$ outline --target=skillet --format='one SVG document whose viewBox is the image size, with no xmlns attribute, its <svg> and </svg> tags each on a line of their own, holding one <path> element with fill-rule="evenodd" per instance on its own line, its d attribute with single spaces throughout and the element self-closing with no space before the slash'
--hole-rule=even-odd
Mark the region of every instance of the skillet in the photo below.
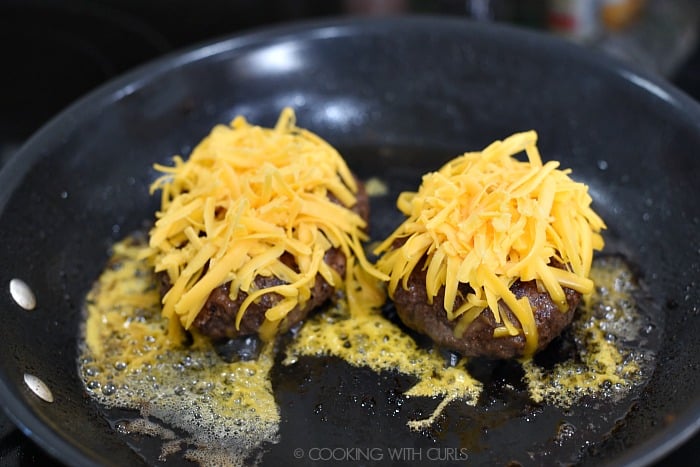
<svg viewBox="0 0 700 467">
<path fill-rule="evenodd" d="M 153 162 L 165 162 L 175 153 L 187 154 L 213 125 L 243 114 L 254 123 L 271 125 L 283 105 L 295 107 L 299 124 L 316 132 L 340 149 L 361 179 L 379 175 L 390 187 L 389 195 L 373 200 L 372 236 L 382 237 L 400 221 L 393 205 L 398 192 L 416 187 L 422 174 L 463 151 L 477 149 L 518 130 L 537 129 L 544 158 L 560 160 L 590 186 L 596 208 L 607 222 L 610 248 L 633 264 L 646 295 L 659 345 L 654 374 L 644 388 L 616 407 L 584 405 L 567 414 L 545 407 L 532 421 L 530 405 L 513 395 L 494 391 L 488 409 L 477 413 L 450 406 L 438 428 L 420 433 L 407 433 L 404 419 L 437 404 L 433 401 L 407 402 L 396 416 L 397 392 L 410 385 L 403 377 L 389 373 L 378 375 L 328 359 L 301 362 L 299 366 L 280 368 L 271 376 L 282 415 L 281 443 L 270 447 L 262 462 L 270 465 L 306 462 L 291 455 L 295 447 L 467 447 L 472 463 L 567 463 L 627 465 L 647 465 L 690 437 L 700 426 L 700 338 L 700 298 L 697 285 L 700 269 L 700 210 L 695 182 L 700 174 L 700 106 L 661 80 L 573 46 L 542 36 L 505 27 L 438 18 L 407 18 L 378 20 L 340 20 L 284 26 L 218 41 L 158 60 L 98 89 L 59 115 L 26 143 L 0 175 L 0 280 L 4 291 L 0 296 L 0 399 L 9 417 L 48 452 L 69 465 L 143 465 L 154 447 L 117 436 L 104 412 L 86 397 L 77 373 L 77 350 L 83 298 L 107 260 L 110 245 L 150 220 L 157 203 L 147 192 Z M 24 279 L 36 293 L 38 308 L 28 313 L 13 303 L 7 286 L 12 278 Z M 49 404 L 35 397 L 22 382 L 25 372 L 39 376 L 52 390 L 55 401 Z M 576 442 L 557 448 L 552 441 L 552 430 L 565 418 L 578 427 Z M 508 364 L 492 364 L 488 370 L 495 380 L 513 380 Z"/>
</svg>

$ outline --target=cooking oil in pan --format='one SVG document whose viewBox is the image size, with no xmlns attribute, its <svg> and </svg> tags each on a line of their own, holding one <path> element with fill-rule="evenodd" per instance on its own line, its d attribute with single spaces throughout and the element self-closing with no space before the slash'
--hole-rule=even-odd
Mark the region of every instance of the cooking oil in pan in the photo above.
<svg viewBox="0 0 700 467">
<path fill-rule="evenodd" d="M 350 316 L 342 302 L 317 314 L 291 335 L 260 348 L 256 359 L 225 359 L 206 339 L 193 335 L 190 343 L 169 338 L 166 321 L 160 316 L 159 295 L 153 273 L 139 257 L 145 243 L 134 236 L 115 245 L 112 259 L 86 299 L 85 339 L 78 368 L 88 394 L 104 408 L 106 418 L 149 463 L 180 458 L 206 465 L 288 462 L 295 452 L 325 454 L 321 449 L 364 446 L 388 461 L 391 448 L 444 445 L 460 448 L 458 458 L 440 450 L 441 462 L 463 461 L 465 452 L 473 462 L 541 462 L 552 458 L 574 461 L 587 444 L 600 439 L 628 409 L 630 395 L 647 380 L 653 368 L 655 339 L 647 335 L 649 319 L 640 315 L 634 299 L 637 289 L 628 266 L 618 257 L 598 259 L 592 271 L 598 288 L 565 336 L 528 362 L 496 362 L 477 359 L 465 360 L 433 348 L 426 339 L 401 326 L 390 306 L 381 314 Z M 507 439 L 509 449 L 492 449 Z M 132 409 L 130 417 L 118 409 Z M 148 440 L 159 445 L 154 451 Z M 533 424 L 539 428 L 533 439 Z"/>
</svg>

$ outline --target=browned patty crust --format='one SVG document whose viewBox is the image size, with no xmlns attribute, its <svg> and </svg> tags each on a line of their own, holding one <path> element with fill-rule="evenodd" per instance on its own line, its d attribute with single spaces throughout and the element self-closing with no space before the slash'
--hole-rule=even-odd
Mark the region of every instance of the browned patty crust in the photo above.
<svg viewBox="0 0 700 467">
<path fill-rule="evenodd" d="M 525 341 L 524 335 L 493 338 L 493 332 L 497 325 L 491 311 L 487 308 L 469 325 L 461 336 L 455 336 L 454 329 L 460 320 L 449 321 L 443 306 L 445 287 L 440 288 L 431 305 L 428 301 L 426 290 L 426 276 L 423 259 L 416 267 L 409 277 L 407 290 L 400 284 L 395 290 L 393 300 L 400 319 L 409 327 L 432 338 L 439 346 L 456 351 L 465 356 L 479 356 L 504 359 L 518 357 L 524 355 Z M 564 287 L 568 307 L 565 312 L 560 311 L 547 293 L 539 291 L 535 281 L 522 282 L 517 280 L 510 289 L 517 298 L 527 297 L 533 310 L 538 333 L 538 345 L 536 351 L 542 350 L 570 324 L 581 298 L 581 293 Z M 461 284 L 455 303 L 455 308 L 461 306 L 471 289 L 467 284 Z M 505 312 L 510 320 L 515 326 L 520 327 L 517 319 L 507 306 L 501 301 L 501 313 Z"/>
</svg>

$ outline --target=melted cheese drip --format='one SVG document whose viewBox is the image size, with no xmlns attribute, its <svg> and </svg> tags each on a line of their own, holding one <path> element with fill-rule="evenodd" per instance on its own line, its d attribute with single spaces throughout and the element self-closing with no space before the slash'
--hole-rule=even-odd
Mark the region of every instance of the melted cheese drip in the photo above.
<svg viewBox="0 0 700 467">
<path fill-rule="evenodd" d="M 531 360 L 526 361 L 523 366 L 530 396 L 536 402 L 545 402 L 563 407 L 568 407 L 579 402 L 585 396 L 619 398 L 628 393 L 631 388 L 647 377 L 650 355 L 645 355 L 638 342 L 640 321 L 634 298 L 636 288 L 631 271 L 626 264 L 616 257 L 601 259 L 592 270 L 591 275 L 598 285 L 596 292 L 589 297 L 580 311 L 581 315 L 572 324 L 579 351 L 578 358 L 558 364 L 550 371 L 546 371 Z"/>
<path fill-rule="evenodd" d="M 366 180 L 365 184 L 365 188 L 368 196 L 373 197 L 385 196 L 389 193 L 389 189 L 386 183 L 381 179 L 377 177 L 373 177 Z"/>
<path fill-rule="evenodd" d="M 532 309 L 527 298 L 517 299 L 509 289 L 516 280 L 537 282 L 564 312 L 568 306 L 562 286 L 590 295 L 594 284 L 588 277 L 594 250 L 602 250 L 603 240 L 599 233 L 606 225 L 590 208 L 591 200 L 586 186 L 569 179 L 570 170 L 558 170 L 559 163 L 554 161 L 543 164 L 536 146 L 537 134 L 532 130 L 495 142 L 480 152 L 467 153 L 449 162 L 436 172 L 425 175 L 417 192 L 403 192 L 396 205 L 408 218 L 374 252 L 383 254 L 376 266 L 390 277 L 388 288 L 391 296 L 399 285 L 407 287 L 408 278 L 418 263 L 425 257 L 427 295 L 430 301 L 445 287 L 443 306 L 449 320 L 462 319 L 457 328 L 463 330 L 487 307 L 501 326 L 495 329 L 494 337 L 523 334 L 526 340 L 525 353 L 530 356 L 537 348 L 538 336 Z M 467 294 L 463 305 L 454 309 L 460 283 L 470 285 L 474 292 Z M 505 303 L 519 320 L 519 327 L 500 312 L 499 302 Z M 529 160 L 523 163 L 512 157 L 524 150 Z M 552 261 L 566 266 L 566 271 L 553 266 Z M 394 248 L 395 240 L 403 240 L 401 247 Z"/>
<path fill-rule="evenodd" d="M 266 321 L 277 323 L 296 307 L 303 307 L 310 296 L 316 276 L 320 275 L 332 286 L 340 289 L 343 279 L 322 260 L 329 249 L 338 247 L 346 257 L 355 257 L 357 267 L 348 268 L 348 276 L 352 281 L 357 274 L 370 275 L 382 280 L 387 278 L 367 261 L 361 243 L 366 238 L 364 221 L 350 209 L 356 204 L 357 185 L 353 176 L 338 152 L 318 136 L 296 126 L 294 112 L 287 107 L 282 112 L 275 127 L 270 129 L 249 125 L 241 115 L 228 126 L 219 125 L 194 149 L 188 161 L 175 157 L 173 167 L 156 166 L 164 175 L 151 185 L 151 191 L 161 190 L 161 208 L 150 236 L 148 257 L 153 260 L 156 272 L 167 271 L 172 287 L 163 298 L 163 315 L 188 330 L 213 289 L 231 281 L 230 296 L 235 300 L 240 290 L 248 295 L 239 308 L 236 320 L 237 328 L 248 306 L 265 294 L 276 293 L 281 299 L 266 312 Z M 259 276 L 278 278 L 284 284 L 263 289 L 256 289 L 255 278 Z M 281 259 L 284 254 L 292 256 L 299 270 L 290 269 Z M 376 285 L 367 294 L 376 295 Z"/>
<path fill-rule="evenodd" d="M 339 303 L 334 309 L 328 311 L 306 323 L 286 350 L 287 354 L 284 364 L 294 364 L 299 356 L 336 356 L 355 366 L 365 366 L 376 372 L 385 371 L 396 371 L 417 377 L 419 381 L 404 394 L 409 397 L 419 397 L 444 398 L 430 417 L 424 420 L 409 421 L 409 428 L 420 429 L 430 425 L 451 400 L 460 399 L 470 405 L 475 405 L 482 390 L 482 384 L 473 378 L 465 369 L 467 359 L 462 359 L 455 367 L 446 366 L 445 358 L 435 349 L 423 349 L 417 346 L 413 338 L 404 333 L 402 329 L 376 312 L 369 311 L 365 313 L 350 312 Z"/>
</svg>

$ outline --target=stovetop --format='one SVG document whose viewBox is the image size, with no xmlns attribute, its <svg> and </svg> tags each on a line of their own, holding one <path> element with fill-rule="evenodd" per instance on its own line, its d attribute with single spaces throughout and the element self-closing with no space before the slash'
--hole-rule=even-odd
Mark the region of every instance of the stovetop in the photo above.
<svg viewBox="0 0 700 467">
<path fill-rule="evenodd" d="M 32 0 L 6 0 L 0 4 L 0 55 L 4 62 L 4 71 L 0 75 L 0 166 L 41 125 L 77 98 L 98 85 L 150 59 L 185 46 L 241 30 L 296 19 L 340 14 L 348 2 L 333 0 L 318 2 L 274 0 L 270 2 L 210 0 L 203 2 L 172 0 L 167 2 L 110 0 L 41 2 Z M 50 457 L 0 412 L 0 466 L 36 466 L 59 467 L 63 465 Z M 700 99 L 700 48 L 696 48 L 669 79 L 695 99 Z M 700 458 L 700 434 L 696 436 L 656 465 L 661 466 L 689 465 Z M 449 5 L 455 2 L 435 2 L 440 5 Z"/>
</svg>

